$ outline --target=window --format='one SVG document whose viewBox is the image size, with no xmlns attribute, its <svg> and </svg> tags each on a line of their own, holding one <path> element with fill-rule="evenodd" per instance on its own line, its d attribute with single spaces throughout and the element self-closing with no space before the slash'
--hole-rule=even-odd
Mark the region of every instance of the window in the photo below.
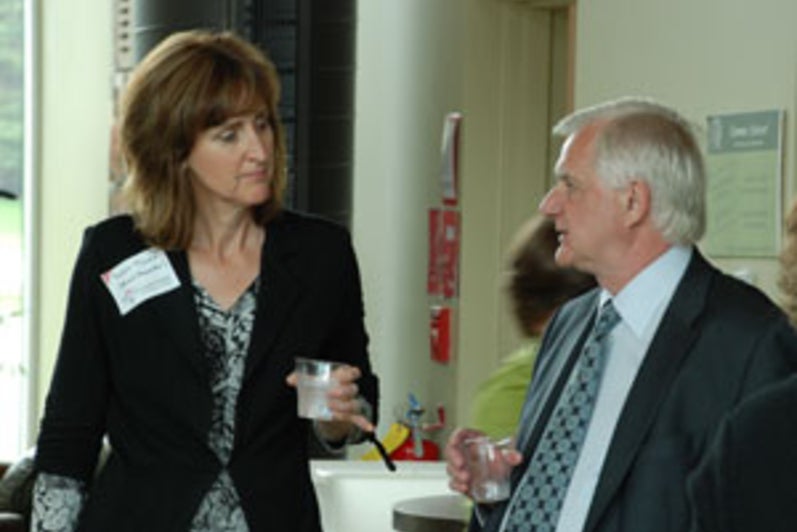
<svg viewBox="0 0 797 532">
<path fill-rule="evenodd" d="M 26 192 L 23 187 L 25 170 L 25 113 L 26 37 L 25 0 L 0 0 L 0 418 L 2 425 L 0 429 L 0 460 L 8 460 L 18 456 L 27 442 L 28 408 L 28 358 L 24 346 L 23 288 L 25 236 L 23 198 Z"/>
</svg>

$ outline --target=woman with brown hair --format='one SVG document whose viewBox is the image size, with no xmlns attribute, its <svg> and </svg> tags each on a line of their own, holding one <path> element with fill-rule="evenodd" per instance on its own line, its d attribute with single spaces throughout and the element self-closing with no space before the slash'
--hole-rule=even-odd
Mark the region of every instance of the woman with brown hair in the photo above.
<svg viewBox="0 0 797 532">
<path fill-rule="evenodd" d="M 153 49 L 132 74 L 121 104 L 120 142 L 129 177 L 125 192 L 130 214 L 112 217 L 87 229 L 74 271 L 65 325 L 37 445 L 33 530 L 42 531 L 320 531 L 320 519 L 308 469 L 308 421 L 298 418 L 293 367 L 297 355 L 345 363 L 328 401 L 334 419 L 313 422 L 312 430 L 331 445 L 341 445 L 374 428 L 370 413 L 377 407 L 377 380 L 369 366 L 359 275 L 348 233 L 330 222 L 288 211 L 282 204 L 286 176 L 284 139 L 277 111 L 279 84 L 274 66 L 257 48 L 231 34 L 192 31 L 173 34 Z M 103 437 L 109 441 L 110 455 L 95 481 L 92 476 Z"/>
</svg>

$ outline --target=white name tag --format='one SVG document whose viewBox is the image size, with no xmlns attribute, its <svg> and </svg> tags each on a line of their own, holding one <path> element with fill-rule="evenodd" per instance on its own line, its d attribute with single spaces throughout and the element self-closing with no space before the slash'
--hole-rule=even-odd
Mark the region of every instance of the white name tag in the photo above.
<svg viewBox="0 0 797 532">
<path fill-rule="evenodd" d="M 122 316 L 140 304 L 154 297 L 179 287 L 180 283 L 164 251 L 153 248 L 149 248 L 126 259 L 101 275 L 103 281 L 115 300 Z"/>
</svg>

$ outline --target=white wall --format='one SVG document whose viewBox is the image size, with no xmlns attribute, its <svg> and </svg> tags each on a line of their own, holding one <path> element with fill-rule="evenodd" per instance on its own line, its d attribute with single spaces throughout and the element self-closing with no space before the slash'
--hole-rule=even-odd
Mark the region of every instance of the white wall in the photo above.
<svg viewBox="0 0 797 532">
<path fill-rule="evenodd" d="M 31 305 L 38 314 L 38 357 L 36 363 L 38 382 L 34 384 L 39 403 L 36 409 L 40 412 L 48 386 L 62 327 L 69 278 L 84 227 L 106 216 L 108 191 L 108 149 L 111 114 L 111 83 L 112 63 L 111 2 L 98 2 L 94 0 L 40 0 L 39 89 L 40 99 L 38 201 L 38 256 L 39 260 L 38 297 Z"/>
<path fill-rule="evenodd" d="M 399 407 L 407 402 L 407 393 L 412 392 L 431 407 L 439 401 L 453 403 L 452 369 L 429 361 L 428 312 L 426 295 L 427 209 L 433 200 L 440 169 L 440 148 L 443 120 L 445 113 L 460 109 L 462 89 L 462 27 L 464 14 L 459 0 L 382 0 L 367 0 L 358 3 L 357 86 L 353 223 L 352 228 L 363 280 L 367 327 L 371 336 L 372 361 L 381 379 L 381 428 L 396 420 L 395 412 L 402 413 Z"/>
<path fill-rule="evenodd" d="M 577 107 L 627 94 L 645 94 L 661 100 L 677 108 L 694 122 L 704 125 L 706 115 L 742 111 L 786 109 L 784 181 L 786 186 L 784 197 L 785 209 L 789 205 L 795 179 L 795 119 L 797 108 L 797 3 L 792 0 L 723 0 L 670 0 L 665 2 L 649 0 L 593 0 L 578 2 L 575 99 Z M 729 271 L 747 267 L 757 274 L 757 284 L 771 295 L 777 297 L 775 282 L 777 264 L 776 260 L 721 260 L 718 264 Z"/>
</svg>

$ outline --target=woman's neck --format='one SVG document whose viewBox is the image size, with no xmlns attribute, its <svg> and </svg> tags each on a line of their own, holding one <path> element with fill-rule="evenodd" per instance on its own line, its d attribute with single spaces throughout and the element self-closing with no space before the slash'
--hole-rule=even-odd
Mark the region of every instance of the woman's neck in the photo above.
<svg viewBox="0 0 797 532">
<path fill-rule="evenodd" d="M 264 234 L 264 229 L 254 221 L 249 209 L 218 215 L 199 214 L 195 222 L 193 239 L 190 246 L 192 250 L 221 259 L 255 249 L 259 250 L 262 245 Z"/>
</svg>

